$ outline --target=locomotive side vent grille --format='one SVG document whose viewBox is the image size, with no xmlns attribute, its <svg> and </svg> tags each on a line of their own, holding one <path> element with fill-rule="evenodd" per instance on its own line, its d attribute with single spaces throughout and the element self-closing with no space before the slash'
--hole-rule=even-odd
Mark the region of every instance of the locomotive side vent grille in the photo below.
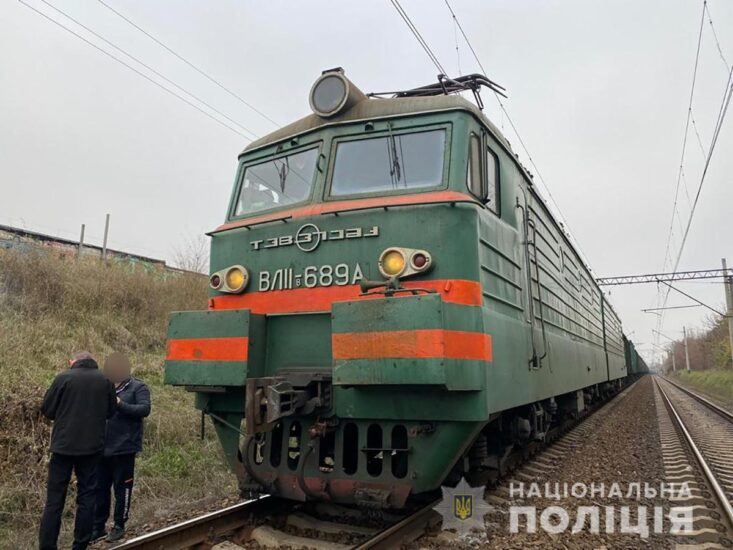
<svg viewBox="0 0 733 550">
<path fill-rule="evenodd" d="M 404 425 L 397 425 L 393 427 L 391 435 L 391 446 L 393 450 L 391 458 L 391 466 L 392 474 L 395 478 L 400 479 L 404 478 L 407 474 L 408 468 L 408 453 L 406 449 L 408 448 L 408 435 L 407 430 Z"/>
<path fill-rule="evenodd" d="M 276 468 L 280 465 L 282 458 L 283 432 L 284 430 L 282 423 L 278 423 L 270 435 L 270 463 L 272 467 Z"/>
<path fill-rule="evenodd" d="M 358 468 L 358 460 L 359 456 L 358 443 L 358 428 L 354 423 L 349 423 L 344 427 L 343 434 L 343 467 L 344 471 L 347 475 L 351 475 L 355 474 Z"/>
<path fill-rule="evenodd" d="M 289 469 L 293 471 L 297 469 L 301 453 L 300 449 L 301 445 L 302 428 L 300 422 L 294 421 L 291 425 L 288 436 L 287 449 L 287 464 Z"/>
<path fill-rule="evenodd" d="M 367 458 L 367 470 L 368 474 L 375 477 L 381 475 L 384 456 L 382 437 L 382 427 L 378 424 L 370 424 L 367 430 L 367 449 L 365 449 Z"/>
</svg>

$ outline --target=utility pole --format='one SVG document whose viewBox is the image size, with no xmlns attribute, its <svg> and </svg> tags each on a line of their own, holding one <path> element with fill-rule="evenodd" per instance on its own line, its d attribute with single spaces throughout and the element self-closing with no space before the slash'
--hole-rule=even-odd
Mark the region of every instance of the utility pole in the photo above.
<svg viewBox="0 0 733 550">
<path fill-rule="evenodd" d="M 684 325 L 683 328 L 683 333 L 684 343 L 685 353 L 686 367 L 688 374 L 690 371 L 689 357 L 688 348 L 688 344 L 686 331 L 686 327 Z"/>
<path fill-rule="evenodd" d="M 672 363 L 673 372 L 677 371 L 676 370 L 675 353 L 674 344 L 672 344 L 671 351 L 670 349 L 669 353 L 671 357 L 671 365 Z"/>
<path fill-rule="evenodd" d="M 106 261 L 107 257 L 107 247 L 109 227 L 110 217 L 109 212 L 106 216 L 104 235 L 103 244 L 102 257 L 102 261 Z"/>
<path fill-rule="evenodd" d="M 85 224 L 81 224 L 81 232 L 80 239 L 77 252 L 77 259 L 81 256 L 84 244 L 85 228 Z"/>
<path fill-rule="evenodd" d="M 653 332 L 665 338 L 671 342 L 671 356 L 672 362 L 673 372 L 676 371 L 675 348 L 676 340 L 654 329 L 652 329 Z"/>
<path fill-rule="evenodd" d="M 725 257 L 722 260 L 722 266 L 726 274 L 724 278 L 724 288 L 725 292 L 727 309 L 726 312 L 726 316 L 728 321 L 729 337 L 731 359 L 733 362 L 733 277 L 727 274 L 727 263 Z"/>
</svg>

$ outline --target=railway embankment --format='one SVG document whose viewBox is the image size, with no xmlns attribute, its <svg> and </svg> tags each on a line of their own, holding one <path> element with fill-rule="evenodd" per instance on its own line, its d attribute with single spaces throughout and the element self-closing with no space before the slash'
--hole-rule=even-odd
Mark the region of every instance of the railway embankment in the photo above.
<svg viewBox="0 0 733 550">
<path fill-rule="evenodd" d="M 677 548 L 728 547 L 730 539 L 721 511 L 716 508 L 715 498 L 698 465 L 677 429 L 651 376 L 646 376 L 519 468 L 497 486 L 486 491 L 485 499 L 494 508 L 485 518 L 486 533 L 476 533 L 476 540 L 455 541 L 450 546 L 469 548 L 479 544 L 495 548 Z M 415 548 L 442 546 L 435 533 L 418 540 Z"/>
<path fill-rule="evenodd" d="M 703 393 L 721 405 L 733 411 L 733 369 L 726 368 L 724 369 L 713 369 L 701 371 L 694 370 L 689 372 L 682 369 L 668 375 L 673 380 L 691 389 Z"/>
<path fill-rule="evenodd" d="M 0 548 L 32 548 L 35 544 L 36 530 L 44 498 L 50 424 L 40 417 L 39 407 L 44 391 L 56 374 L 66 367 L 69 355 L 78 349 L 87 349 L 102 361 L 109 352 L 118 351 L 128 354 L 135 367 L 134 375 L 143 379 L 151 388 L 153 403 L 152 414 L 146 424 L 144 451 L 140 456 L 130 528 L 150 522 L 161 516 L 190 506 L 203 507 L 211 500 L 236 493 L 232 478 L 226 471 L 211 428 L 205 441 L 199 441 L 199 419 L 193 407 L 191 394 L 162 385 L 162 368 L 168 312 L 172 310 L 204 308 L 206 298 L 206 279 L 193 276 L 168 274 L 120 265 L 58 257 L 52 254 L 0 251 Z M 67 506 L 61 544 L 68 547 L 73 518 L 73 506 Z M 73 486 L 68 497 L 70 504 L 75 497 Z"/>
</svg>

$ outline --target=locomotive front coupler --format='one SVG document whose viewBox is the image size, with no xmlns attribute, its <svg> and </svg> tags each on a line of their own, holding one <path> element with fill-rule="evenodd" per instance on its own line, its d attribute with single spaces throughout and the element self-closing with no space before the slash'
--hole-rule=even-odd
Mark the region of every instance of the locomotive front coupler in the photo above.
<svg viewBox="0 0 733 550">
<path fill-rule="evenodd" d="M 374 281 L 363 278 L 360 281 L 360 287 L 361 291 L 360 296 L 375 295 L 380 294 L 390 298 L 397 293 L 409 293 L 413 295 L 418 295 L 419 293 L 434 294 L 438 292 L 432 289 L 418 288 L 407 288 L 400 285 L 399 279 L 395 277 L 382 281 Z M 382 289 L 380 290 L 373 290 L 375 289 Z"/>
<path fill-rule="evenodd" d="M 296 415 L 307 415 L 317 411 L 327 411 L 331 406 L 331 384 L 332 378 L 330 370 L 317 370 L 281 372 L 277 376 L 247 379 L 245 394 L 245 426 L 248 434 L 272 431 L 282 417 Z"/>
</svg>

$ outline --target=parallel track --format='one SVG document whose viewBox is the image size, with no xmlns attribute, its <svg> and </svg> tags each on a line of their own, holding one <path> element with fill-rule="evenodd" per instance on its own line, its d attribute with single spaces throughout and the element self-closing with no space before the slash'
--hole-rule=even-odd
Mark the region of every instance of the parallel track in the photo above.
<svg viewBox="0 0 733 550">
<path fill-rule="evenodd" d="M 733 431 L 733 415 L 701 396 L 665 379 L 662 379 L 694 400 L 686 405 L 695 405 L 699 409 L 691 408 L 678 401 L 676 407 L 670 395 L 669 386 L 665 392 L 664 384 L 655 379 L 658 388 L 674 421 L 677 425 L 716 497 L 718 506 L 728 520 L 729 527 L 733 528 L 733 451 L 731 444 Z M 705 408 L 715 412 L 717 416 L 705 417 L 697 402 L 702 403 Z M 686 416 L 686 421 L 681 417 Z"/>
<path fill-rule="evenodd" d="M 663 380 L 664 380 L 692 397 L 713 411 L 732 423 L 733 423 L 733 412 L 730 411 L 720 406 L 703 396 L 663 376 Z"/>
</svg>

